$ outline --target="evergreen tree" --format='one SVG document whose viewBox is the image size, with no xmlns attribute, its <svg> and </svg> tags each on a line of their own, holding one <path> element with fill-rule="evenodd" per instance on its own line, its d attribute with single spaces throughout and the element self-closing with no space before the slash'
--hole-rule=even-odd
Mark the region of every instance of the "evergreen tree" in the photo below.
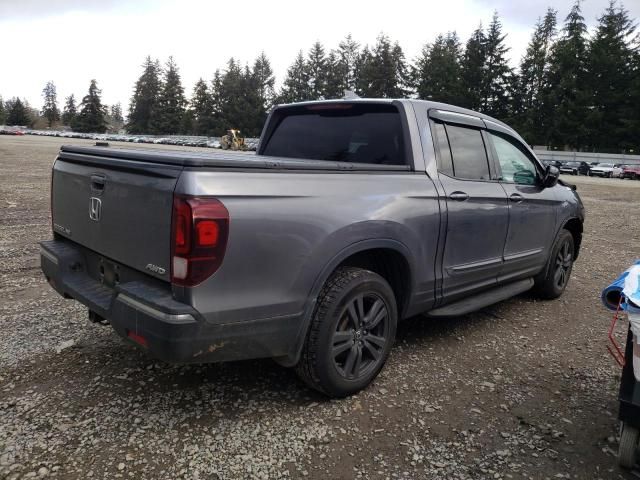
<svg viewBox="0 0 640 480">
<path fill-rule="evenodd" d="M 51 81 L 48 81 L 45 86 L 42 93 L 43 94 L 44 102 L 41 114 L 46 118 L 49 127 L 51 127 L 53 123 L 60 120 L 60 112 L 57 103 L 57 96 L 55 84 Z"/>
<path fill-rule="evenodd" d="M 18 98 L 17 97 L 7 101 L 6 106 L 7 114 L 6 120 L 6 124 L 12 126 L 32 126 L 32 119 L 29 113 L 27 105 Z"/>
<path fill-rule="evenodd" d="M 252 137 L 258 136 L 266 118 L 266 111 L 264 102 L 260 93 L 261 89 L 260 80 L 256 72 L 246 65 L 244 69 L 241 85 L 243 99 L 245 103 L 242 123 L 244 130 L 244 135 Z"/>
<path fill-rule="evenodd" d="M 65 99 L 65 104 L 62 115 L 62 120 L 63 124 L 68 126 L 72 126 L 76 118 L 77 114 L 77 110 L 76 105 L 75 98 L 73 94 Z"/>
<path fill-rule="evenodd" d="M 308 54 L 306 65 L 308 77 L 310 95 L 312 100 L 322 99 L 325 92 L 327 79 L 326 80 L 327 61 L 324 48 L 320 42 L 315 42 Z"/>
<path fill-rule="evenodd" d="M 460 42 L 455 32 L 450 32 L 445 35 L 439 35 L 433 44 L 425 46 L 413 69 L 412 75 L 414 87 L 419 98 L 437 101 L 459 105 L 462 101 L 461 65 L 460 60 L 462 55 Z"/>
<path fill-rule="evenodd" d="M 640 105 L 640 36 L 637 36 L 634 48 L 635 51 L 632 59 L 633 67 L 633 78 L 629 98 L 632 105 Z M 640 108 L 636 108 L 634 113 L 628 122 L 628 130 L 632 132 L 640 132 Z M 640 154 L 640 135 L 636 134 L 631 147 L 629 149 L 629 153 Z"/>
<path fill-rule="evenodd" d="M 309 78 L 308 69 L 302 51 L 299 52 L 294 62 L 289 68 L 286 75 L 280 95 L 280 102 L 288 103 L 304 101 L 313 99 L 311 90 L 309 84 Z"/>
<path fill-rule="evenodd" d="M 274 102 L 275 98 L 275 91 L 274 87 L 275 83 L 275 77 L 269 60 L 263 51 L 255 60 L 253 67 L 253 74 L 258 90 L 258 95 L 266 113 L 270 109 Z"/>
<path fill-rule="evenodd" d="M 82 100 L 80 107 L 80 111 L 77 116 L 73 129 L 78 132 L 99 133 L 103 133 L 106 131 L 105 110 L 101 102 L 101 91 L 97 86 L 96 80 L 92 78 L 88 93 Z"/>
<path fill-rule="evenodd" d="M 342 76 L 342 90 L 346 90 L 355 91 L 358 74 L 358 62 L 360 55 L 360 46 L 357 42 L 353 40 L 351 34 L 348 34 L 343 41 L 339 43 L 337 54 L 339 58 L 338 64 L 340 67 L 340 72 Z"/>
<path fill-rule="evenodd" d="M 192 98 L 190 104 L 190 114 L 192 121 L 193 130 L 196 135 L 203 135 L 207 136 L 212 134 L 214 129 L 214 111 L 213 100 L 206 83 L 201 77 L 196 83 L 193 92 Z"/>
<path fill-rule="evenodd" d="M 506 54 L 509 49 L 504 42 L 506 35 L 502 34 L 502 26 L 496 11 L 487 30 L 485 41 L 485 58 L 484 75 L 482 84 L 481 111 L 499 119 L 504 119 L 508 116 L 510 103 L 509 88 L 513 79 L 513 73 L 508 64 Z"/>
<path fill-rule="evenodd" d="M 461 79 L 463 96 L 462 105 L 463 106 L 473 110 L 480 110 L 482 104 L 483 90 L 483 86 L 485 82 L 486 45 L 486 39 L 483 30 L 482 23 L 473 33 L 466 44 L 462 60 L 461 71 Z"/>
<path fill-rule="evenodd" d="M 213 119 L 212 123 L 213 127 L 212 135 L 222 135 L 227 127 L 222 117 L 222 98 L 223 90 L 222 86 L 223 76 L 219 70 L 215 70 L 214 77 L 211 82 L 210 95 L 213 113 Z"/>
<path fill-rule="evenodd" d="M 358 95 L 370 97 L 400 98 L 407 94 L 406 86 L 408 78 L 406 62 L 401 48 L 397 42 L 392 45 L 390 39 L 385 35 L 379 35 L 375 47 L 371 50 L 366 47 L 361 55 L 358 67 L 359 71 L 358 80 Z"/>
<path fill-rule="evenodd" d="M 152 130 L 152 119 L 157 116 L 158 106 L 161 84 L 160 77 L 161 69 L 158 60 L 152 60 L 150 56 L 147 57 L 143 66 L 143 73 L 137 81 L 135 85 L 134 92 L 130 103 L 128 121 L 126 127 L 129 133 L 136 134 L 147 134 L 154 133 Z"/>
<path fill-rule="evenodd" d="M 579 0 L 573 6 L 565 21 L 561 36 L 552 47 L 547 82 L 547 89 L 545 101 L 553 113 L 551 127 L 548 134 L 549 144 L 561 148 L 566 146 L 577 150 L 586 143 L 588 134 L 584 123 L 588 113 L 588 94 L 586 88 L 587 76 L 587 47 L 586 34 L 587 30 L 581 13 Z"/>
<path fill-rule="evenodd" d="M 557 12 L 550 7 L 543 19 L 539 19 L 520 65 L 519 76 L 513 93 L 514 115 L 513 123 L 526 140 L 531 144 L 546 144 L 550 122 L 553 117 L 553 112 L 549 109 L 544 97 L 544 93 L 548 87 L 546 83 L 548 76 L 550 51 L 556 31 L 557 19 Z"/>
<path fill-rule="evenodd" d="M 172 57 L 170 56 L 166 64 L 163 81 L 159 93 L 156 113 L 152 118 L 151 126 L 154 133 L 171 135 L 180 133 L 183 123 L 183 117 L 187 104 L 177 66 Z"/>
<path fill-rule="evenodd" d="M 324 99 L 331 99 L 342 98 L 344 94 L 344 90 L 349 90 L 345 81 L 345 70 L 338 53 L 333 49 L 326 58 L 324 91 L 322 95 Z"/>
<path fill-rule="evenodd" d="M 232 58 L 228 61 L 226 70 L 222 76 L 220 82 L 219 98 L 220 100 L 220 114 L 219 119 L 221 127 L 220 135 L 228 129 L 239 129 L 242 135 L 251 136 L 253 132 L 255 118 L 252 117 L 256 113 L 252 110 L 256 103 L 251 103 L 248 93 L 249 78 L 251 75 L 248 68 L 242 69 L 239 62 Z"/>
<path fill-rule="evenodd" d="M 120 103 L 119 102 L 111 106 L 110 111 L 110 116 L 116 124 L 123 124 L 124 120 L 122 111 L 122 107 Z"/>
<path fill-rule="evenodd" d="M 628 149 L 637 144 L 640 133 L 629 128 L 640 105 L 633 103 L 630 95 L 634 82 L 634 56 L 637 52 L 630 41 L 635 30 L 635 26 L 629 17 L 628 12 L 621 7 L 619 8 L 612 2 L 599 19 L 599 23 L 589 49 L 588 58 L 588 80 L 590 99 L 588 122 L 590 128 L 589 137 L 589 145 L 597 150 L 619 153 L 620 149 Z"/>
<path fill-rule="evenodd" d="M 4 125 L 6 120 L 6 114 L 5 105 L 2 97 L 0 95 L 0 125 Z"/>
<path fill-rule="evenodd" d="M 181 132 L 186 135 L 190 135 L 195 134 L 195 120 L 193 111 L 191 109 L 187 108 L 184 113 L 182 117 L 182 123 L 180 129 Z"/>
</svg>

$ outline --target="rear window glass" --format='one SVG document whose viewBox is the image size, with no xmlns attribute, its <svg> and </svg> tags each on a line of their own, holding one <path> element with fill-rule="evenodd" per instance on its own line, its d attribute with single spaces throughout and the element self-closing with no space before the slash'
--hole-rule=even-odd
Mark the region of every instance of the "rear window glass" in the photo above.
<svg viewBox="0 0 640 480">
<path fill-rule="evenodd" d="M 446 128 L 453 159 L 453 167 L 455 177 L 464 179 L 477 180 L 490 180 L 490 175 L 488 162 L 483 140 L 480 131 L 476 129 L 447 125 Z"/>
<path fill-rule="evenodd" d="M 286 108 L 276 112 L 273 120 L 276 124 L 262 151 L 262 155 L 329 161 L 391 165 L 406 165 L 405 148 L 400 113 L 394 105 L 368 104 L 319 104 Z"/>
</svg>

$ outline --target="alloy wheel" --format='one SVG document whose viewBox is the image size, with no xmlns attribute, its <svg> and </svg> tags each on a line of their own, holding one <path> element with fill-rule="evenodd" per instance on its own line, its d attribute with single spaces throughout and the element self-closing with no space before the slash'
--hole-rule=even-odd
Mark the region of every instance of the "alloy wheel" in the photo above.
<svg viewBox="0 0 640 480">
<path fill-rule="evenodd" d="M 565 240 L 562 244 L 557 254 L 555 262 L 554 281 L 558 288 L 564 288 L 569 278 L 571 268 L 573 259 L 573 250 L 569 241 Z"/>
<path fill-rule="evenodd" d="M 379 296 L 373 293 L 360 293 L 349 301 L 340 316 L 333 334 L 331 355 L 335 366 L 340 375 L 349 380 L 353 380 L 366 375 L 377 367 L 384 357 L 384 352 L 388 341 L 389 331 L 389 310 L 384 300 Z"/>
</svg>

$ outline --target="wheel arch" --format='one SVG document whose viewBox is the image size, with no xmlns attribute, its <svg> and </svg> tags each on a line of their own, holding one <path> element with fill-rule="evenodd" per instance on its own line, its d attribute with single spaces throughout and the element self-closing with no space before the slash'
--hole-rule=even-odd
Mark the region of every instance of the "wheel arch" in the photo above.
<svg viewBox="0 0 640 480">
<path fill-rule="evenodd" d="M 410 303 L 415 276 L 412 267 L 412 259 L 409 248 L 399 241 L 392 239 L 370 239 L 354 243 L 343 249 L 326 263 L 317 277 L 310 292 L 302 315 L 299 329 L 295 344 L 288 356 L 276 359 L 277 362 L 285 366 L 292 366 L 297 363 L 317 304 L 317 298 L 323 286 L 334 272 L 342 266 L 348 266 L 364 268 L 379 274 L 389 283 L 395 295 L 398 308 L 398 318 L 400 319 L 407 310 Z"/>
<path fill-rule="evenodd" d="M 578 258 L 580 250 L 582 240 L 583 228 L 583 223 L 580 219 L 576 217 L 572 217 L 567 220 L 563 223 L 562 228 L 568 230 L 571 234 L 573 238 L 574 242 L 574 260 Z"/>
</svg>

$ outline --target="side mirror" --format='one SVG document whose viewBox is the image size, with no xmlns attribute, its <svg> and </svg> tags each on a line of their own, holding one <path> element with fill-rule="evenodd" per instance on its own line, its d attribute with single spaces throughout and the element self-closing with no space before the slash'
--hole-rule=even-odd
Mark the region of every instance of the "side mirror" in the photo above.
<svg viewBox="0 0 640 480">
<path fill-rule="evenodd" d="M 536 174 L 528 170 L 522 170 L 520 171 L 516 171 L 513 175 L 513 179 L 516 184 L 525 185 L 535 185 L 536 181 Z"/>
<path fill-rule="evenodd" d="M 557 184 L 560 172 L 558 168 L 554 166 L 549 165 L 546 169 L 545 173 L 542 180 L 542 186 L 545 188 L 551 188 Z"/>
</svg>

